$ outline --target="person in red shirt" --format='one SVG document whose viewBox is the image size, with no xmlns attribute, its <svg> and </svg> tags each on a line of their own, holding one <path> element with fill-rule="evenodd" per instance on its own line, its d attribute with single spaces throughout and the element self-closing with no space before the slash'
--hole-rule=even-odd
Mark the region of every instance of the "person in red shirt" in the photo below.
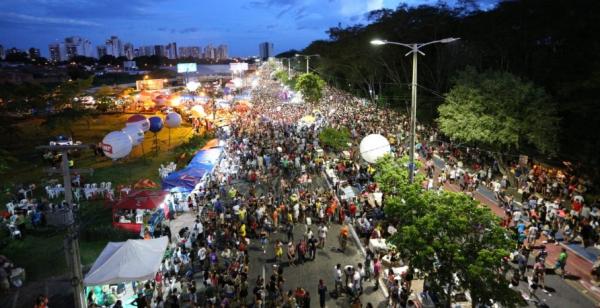
<svg viewBox="0 0 600 308">
<path fill-rule="evenodd" d="M 349 207 L 350 217 L 353 223 L 354 223 L 355 217 L 357 210 L 357 206 L 352 202 Z"/>
</svg>

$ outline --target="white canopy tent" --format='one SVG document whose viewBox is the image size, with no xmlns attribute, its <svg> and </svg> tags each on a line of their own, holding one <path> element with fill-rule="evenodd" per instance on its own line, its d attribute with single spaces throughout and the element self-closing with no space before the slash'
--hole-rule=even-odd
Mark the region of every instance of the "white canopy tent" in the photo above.
<svg viewBox="0 0 600 308">
<path fill-rule="evenodd" d="M 136 281 L 153 279 L 160 266 L 168 244 L 167 236 L 155 239 L 147 240 L 128 240 L 125 242 L 109 242 L 95 262 L 91 269 L 84 278 L 84 286 L 111 284 L 123 282 Z"/>
</svg>

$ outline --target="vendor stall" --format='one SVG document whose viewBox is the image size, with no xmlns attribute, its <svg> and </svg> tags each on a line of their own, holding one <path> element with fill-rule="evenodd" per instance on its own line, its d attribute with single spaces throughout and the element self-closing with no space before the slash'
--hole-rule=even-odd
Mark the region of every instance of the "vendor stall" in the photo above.
<svg viewBox="0 0 600 308">
<path fill-rule="evenodd" d="M 169 213 L 169 207 L 166 201 L 168 194 L 170 193 L 162 191 L 138 190 L 140 191 L 133 191 L 114 205 L 112 210 L 113 216 L 113 227 L 133 232 L 140 233 L 142 229 L 143 224 L 149 222 L 155 212 L 160 211 L 163 217 L 168 217 Z"/>
<path fill-rule="evenodd" d="M 137 296 L 136 291 L 129 282 L 139 282 L 154 279 L 159 269 L 167 248 L 169 242 L 167 236 L 149 240 L 128 240 L 125 242 L 109 242 L 86 275 L 83 282 L 86 287 L 86 294 L 90 293 L 94 293 L 94 303 L 88 303 L 88 305 L 94 304 L 102 306 L 109 306 L 119 299 L 127 306 Z"/>
<path fill-rule="evenodd" d="M 220 146 L 214 148 L 204 149 L 199 151 L 192 159 L 186 168 L 172 173 L 164 179 L 162 183 L 163 189 L 171 189 L 175 187 L 179 187 L 186 190 L 191 191 L 199 184 L 206 180 L 206 176 L 212 173 L 213 170 L 220 160 L 223 150 Z"/>
</svg>

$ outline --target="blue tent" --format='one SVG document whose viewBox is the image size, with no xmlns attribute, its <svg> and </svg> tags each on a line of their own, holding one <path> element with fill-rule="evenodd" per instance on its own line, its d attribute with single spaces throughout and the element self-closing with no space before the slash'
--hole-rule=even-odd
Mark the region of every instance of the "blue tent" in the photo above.
<svg viewBox="0 0 600 308">
<path fill-rule="evenodd" d="M 203 176 L 207 173 L 207 170 L 199 168 L 187 167 L 183 169 L 172 173 L 164 179 L 163 178 L 162 185 L 163 189 L 171 189 L 175 187 L 179 187 L 183 191 L 192 191 L 198 183 L 202 180 Z"/>
<path fill-rule="evenodd" d="M 181 191 L 192 191 L 198 183 L 200 183 L 205 175 L 212 172 L 219 160 L 223 151 L 222 147 L 212 148 L 198 151 L 186 168 L 169 174 L 162 182 L 163 189 L 171 189 L 176 187 Z"/>
<path fill-rule="evenodd" d="M 204 169 L 210 172 L 214 168 L 220 157 L 223 150 L 219 147 L 215 148 L 207 149 L 197 152 L 188 165 L 188 167 L 195 167 L 199 168 Z"/>
</svg>

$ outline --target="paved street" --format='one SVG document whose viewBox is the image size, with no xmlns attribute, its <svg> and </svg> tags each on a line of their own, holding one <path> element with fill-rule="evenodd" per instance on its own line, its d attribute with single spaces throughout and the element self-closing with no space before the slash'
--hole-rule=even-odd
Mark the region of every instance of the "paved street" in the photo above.
<svg viewBox="0 0 600 308">
<path fill-rule="evenodd" d="M 345 254 L 337 251 L 338 244 L 337 237 L 341 226 L 333 223 L 330 228 L 324 249 L 318 249 L 315 261 L 307 261 L 304 265 L 288 266 L 287 261 L 281 262 L 284 269 L 285 290 L 294 290 L 298 287 L 302 287 L 311 294 L 311 307 L 318 307 L 318 295 L 317 288 L 319 279 L 323 279 L 329 290 L 334 290 L 333 274 L 335 265 L 339 263 L 343 266 L 348 265 L 356 265 L 365 261 L 360 252 L 355 245 L 354 241 L 349 241 Z M 272 235 L 270 239 L 270 244 L 266 254 L 263 253 L 257 240 L 252 240 L 250 248 L 250 279 L 252 289 L 257 276 L 262 275 L 264 270 L 267 281 L 272 272 L 274 261 L 273 242 L 278 239 L 285 242 L 286 238 L 285 233 L 279 232 Z M 376 307 L 386 307 L 387 302 L 381 290 L 373 291 L 373 281 L 363 283 L 365 291 L 361 299 L 364 306 L 368 301 Z M 328 296 L 327 307 L 348 307 L 348 297 L 341 297 L 336 300 Z M 297 224 L 294 230 L 294 239 L 296 240 L 302 237 L 305 230 L 305 225 Z M 316 226 L 312 225 L 312 230 L 316 235 Z"/>
</svg>

